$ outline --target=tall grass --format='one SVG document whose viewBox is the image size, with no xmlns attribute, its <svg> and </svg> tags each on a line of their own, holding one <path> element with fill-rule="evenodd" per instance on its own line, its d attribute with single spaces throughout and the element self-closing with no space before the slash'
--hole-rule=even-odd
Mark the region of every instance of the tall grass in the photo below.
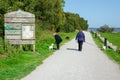
<svg viewBox="0 0 120 80">
<path fill-rule="evenodd" d="M 0 36 L 0 54 L 4 54 L 5 53 L 4 46 L 4 41 Z"/>
</svg>

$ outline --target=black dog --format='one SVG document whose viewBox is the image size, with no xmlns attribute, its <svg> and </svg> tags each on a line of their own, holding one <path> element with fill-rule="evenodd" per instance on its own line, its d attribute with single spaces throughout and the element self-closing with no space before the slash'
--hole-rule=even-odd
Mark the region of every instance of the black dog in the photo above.
<svg viewBox="0 0 120 80">
<path fill-rule="evenodd" d="M 66 36 L 65 39 L 69 40 L 71 38 L 68 36 Z"/>
</svg>

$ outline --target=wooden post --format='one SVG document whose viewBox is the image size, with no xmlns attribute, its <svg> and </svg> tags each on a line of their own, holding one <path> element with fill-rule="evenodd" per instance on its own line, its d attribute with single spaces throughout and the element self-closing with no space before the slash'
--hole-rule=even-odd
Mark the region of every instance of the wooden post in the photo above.
<svg viewBox="0 0 120 80">
<path fill-rule="evenodd" d="M 97 37 L 97 33 L 95 32 L 94 36 L 95 34 L 95 39 Z"/>
<path fill-rule="evenodd" d="M 104 38 L 104 45 L 106 49 L 107 47 L 107 38 Z"/>
<path fill-rule="evenodd" d="M 20 49 L 22 50 L 22 45 L 20 45 Z"/>
<path fill-rule="evenodd" d="M 33 46 L 33 52 L 35 52 L 35 43 Z"/>
</svg>

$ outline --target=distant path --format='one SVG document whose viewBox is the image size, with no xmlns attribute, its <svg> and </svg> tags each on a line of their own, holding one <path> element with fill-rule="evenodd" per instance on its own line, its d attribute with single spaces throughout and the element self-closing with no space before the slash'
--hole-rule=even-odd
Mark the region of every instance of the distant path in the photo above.
<svg viewBox="0 0 120 80">
<path fill-rule="evenodd" d="M 21 80 L 120 80 L 120 72 L 119 65 L 118 65 L 112 61 L 97 47 L 92 39 L 92 38 L 89 32 L 84 32 L 86 37 L 86 42 L 84 43 L 83 50 L 82 52 L 77 51 L 77 44 L 75 40 L 74 39 L 67 43 L 62 46 L 60 50 L 55 52 L 55 53 L 45 60 L 43 64 L 39 66 L 30 74 Z"/>
</svg>

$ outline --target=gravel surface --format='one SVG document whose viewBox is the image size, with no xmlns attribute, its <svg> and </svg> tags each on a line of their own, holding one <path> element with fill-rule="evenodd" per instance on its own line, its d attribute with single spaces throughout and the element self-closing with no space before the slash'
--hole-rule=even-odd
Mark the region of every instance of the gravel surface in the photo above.
<svg viewBox="0 0 120 80">
<path fill-rule="evenodd" d="M 115 63 L 106 56 L 95 44 L 89 32 L 84 32 L 86 37 L 86 42 L 83 44 L 83 48 L 82 52 L 78 51 L 77 50 L 78 46 L 76 41 L 75 40 L 75 39 L 72 40 L 67 43 L 66 43 L 62 46 L 61 46 L 60 50 L 58 50 L 52 55 L 48 58 L 45 60 L 44 60 L 43 64 L 39 66 L 32 72 L 27 76 L 21 79 L 22 80 L 120 80 L 120 69 L 119 65 Z"/>
</svg>

